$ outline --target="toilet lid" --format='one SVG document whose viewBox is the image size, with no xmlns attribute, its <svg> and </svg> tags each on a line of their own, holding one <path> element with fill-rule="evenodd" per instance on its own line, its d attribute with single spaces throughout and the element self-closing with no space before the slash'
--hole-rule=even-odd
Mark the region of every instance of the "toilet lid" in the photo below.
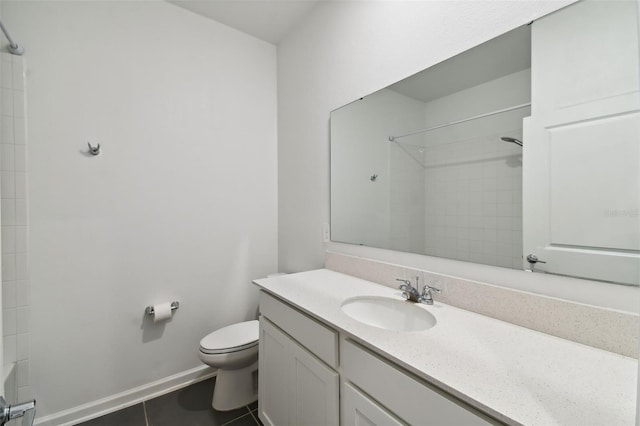
<svg viewBox="0 0 640 426">
<path fill-rule="evenodd" d="M 256 345 L 259 338 L 259 321 L 253 320 L 234 324 L 224 327 L 213 332 L 204 337 L 200 342 L 200 350 L 206 353 L 214 354 L 215 353 L 234 352 Z"/>
</svg>

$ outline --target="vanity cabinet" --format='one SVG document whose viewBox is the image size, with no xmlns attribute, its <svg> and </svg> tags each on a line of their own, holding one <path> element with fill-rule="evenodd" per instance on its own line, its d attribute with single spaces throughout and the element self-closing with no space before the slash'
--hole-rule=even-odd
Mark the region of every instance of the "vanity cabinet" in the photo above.
<svg viewBox="0 0 640 426">
<path fill-rule="evenodd" d="M 260 302 L 261 308 L 259 354 L 259 417 L 264 424 L 270 426 L 299 425 L 305 424 L 316 425 L 339 425 L 339 375 L 322 357 L 337 365 L 337 333 L 282 302 L 261 291 Z M 319 353 L 311 352 L 312 347 L 317 347 Z"/>
<path fill-rule="evenodd" d="M 340 342 L 341 376 L 344 383 L 343 389 L 350 396 L 344 395 L 342 410 L 343 425 L 363 424 L 386 425 L 406 424 L 419 425 L 457 426 L 462 425 L 467 426 L 501 424 L 439 389 L 413 377 L 351 340 L 346 339 Z M 363 417 L 368 421 L 359 422 Z M 357 386 L 362 392 L 353 387 Z"/>
<path fill-rule="evenodd" d="M 301 312 L 287 303 L 261 291 L 260 296 L 259 387 L 259 417 L 264 424 L 270 426 L 301 425 L 401 425 L 412 424 L 445 426 L 450 425 L 478 425 L 501 424 L 439 389 L 407 373 L 383 358 L 347 337 L 340 340 L 337 331 Z"/>
</svg>

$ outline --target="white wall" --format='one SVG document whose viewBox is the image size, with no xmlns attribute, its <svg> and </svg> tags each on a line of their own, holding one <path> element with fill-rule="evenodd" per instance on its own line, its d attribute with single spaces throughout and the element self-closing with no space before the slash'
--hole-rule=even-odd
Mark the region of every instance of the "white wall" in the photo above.
<svg viewBox="0 0 640 426">
<path fill-rule="evenodd" d="M 257 294 L 250 281 L 277 269 L 276 54 L 276 47 L 164 2 L 2 2 L 2 19 L 27 51 L 28 122 L 30 183 L 31 380 L 39 417 L 121 392 L 201 365 L 197 357 L 199 339 L 218 327 L 256 316 Z M 143 314 L 147 304 L 177 300 L 182 305 L 170 322 L 154 326 Z M 87 142 L 101 143 L 103 153 L 97 157 L 86 156 Z"/>
<path fill-rule="evenodd" d="M 329 217 L 329 154 L 328 119 L 329 111 L 390 84 L 471 47 L 568 4 L 573 1 L 543 2 L 523 0 L 508 2 L 323 2 L 279 45 L 278 54 L 279 264 L 282 271 L 298 271 L 322 267 L 325 248 L 430 270 L 585 302 L 637 312 L 637 289 L 562 277 L 541 275 L 489 266 L 335 243 L 322 244 L 322 225 Z"/>
</svg>

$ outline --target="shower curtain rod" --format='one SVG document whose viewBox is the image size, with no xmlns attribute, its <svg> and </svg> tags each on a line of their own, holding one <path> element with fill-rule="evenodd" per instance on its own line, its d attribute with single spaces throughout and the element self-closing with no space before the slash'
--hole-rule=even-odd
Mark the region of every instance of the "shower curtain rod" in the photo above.
<svg viewBox="0 0 640 426">
<path fill-rule="evenodd" d="M 8 48 L 9 52 L 15 55 L 21 55 L 24 53 L 24 49 L 16 43 L 14 41 L 9 34 L 5 28 L 1 21 L 0 22 L 0 28 L 9 42 L 9 44 Z"/>
<path fill-rule="evenodd" d="M 393 142 L 399 138 L 403 138 L 409 136 L 441 128 L 474 120 L 510 111 L 526 107 L 531 106 L 531 103 L 526 103 L 515 106 L 479 115 L 468 118 L 439 125 L 420 130 L 405 134 L 396 136 L 389 136 L 388 141 Z"/>
</svg>

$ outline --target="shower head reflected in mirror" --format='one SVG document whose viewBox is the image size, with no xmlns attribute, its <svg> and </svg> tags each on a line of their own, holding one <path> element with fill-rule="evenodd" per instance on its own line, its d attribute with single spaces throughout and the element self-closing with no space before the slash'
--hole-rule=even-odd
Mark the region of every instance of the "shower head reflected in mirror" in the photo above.
<svg viewBox="0 0 640 426">
<path fill-rule="evenodd" d="M 509 137 L 501 137 L 501 141 L 502 140 L 506 142 L 514 143 L 522 147 L 523 145 L 522 141 L 519 140 L 515 138 Z"/>
</svg>

